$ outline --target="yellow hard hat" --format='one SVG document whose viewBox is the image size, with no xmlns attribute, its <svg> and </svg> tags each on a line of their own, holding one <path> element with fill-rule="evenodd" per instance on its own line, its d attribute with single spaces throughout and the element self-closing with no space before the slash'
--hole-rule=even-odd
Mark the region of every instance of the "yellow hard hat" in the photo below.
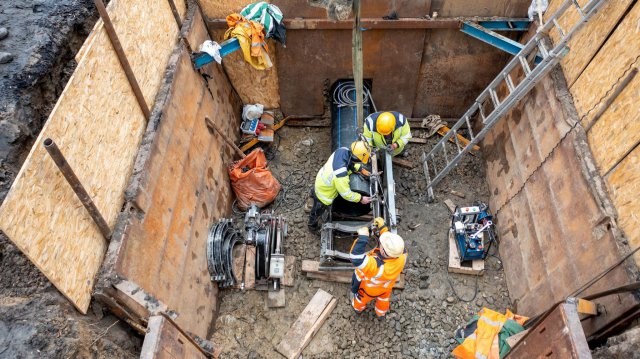
<svg viewBox="0 0 640 359">
<path fill-rule="evenodd" d="M 379 239 L 380 243 L 380 247 L 383 249 L 386 256 L 396 258 L 401 256 L 404 252 L 404 240 L 397 234 L 390 232 L 385 232 L 381 234 Z"/>
<path fill-rule="evenodd" d="M 367 145 L 364 141 L 356 141 L 351 144 L 350 148 L 353 155 L 357 158 L 363 163 L 365 164 L 369 162 L 370 154 L 370 153 L 369 149 Z"/>
<path fill-rule="evenodd" d="M 376 131 L 384 136 L 388 135 L 395 129 L 396 123 L 396 118 L 392 113 L 388 112 L 382 112 L 378 117 L 376 121 Z"/>
</svg>

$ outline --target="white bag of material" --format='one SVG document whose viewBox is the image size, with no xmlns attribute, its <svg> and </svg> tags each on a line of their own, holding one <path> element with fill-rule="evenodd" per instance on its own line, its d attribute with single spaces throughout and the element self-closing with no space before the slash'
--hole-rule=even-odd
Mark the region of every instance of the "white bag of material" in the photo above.
<svg viewBox="0 0 640 359">
<path fill-rule="evenodd" d="M 532 2 L 528 9 L 528 15 L 529 19 L 533 21 L 535 16 L 536 16 L 539 12 L 541 17 L 542 16 L 548 7 L 548 0 L 532 0 Z"/>
<path fill-rule="evenodd" d="M 242 118 L 245 120 L 249 120 L 256 119 L 261 117 L 263 113 L 264 107 L 262 104 L 255 104 L 253 105 L 245 105 L 243 108 Z"/>
<path fill-rule="evenodd" d="M 220 54 L 220 51 L 221 47 L 217 42 L 209 40 L 207 40 L 200 45 L 199 50 L 200 52 L 204 52 L 213 57 L 215 61 L 219 64 L 221 64 L 222 58 Z"/>
</svg>

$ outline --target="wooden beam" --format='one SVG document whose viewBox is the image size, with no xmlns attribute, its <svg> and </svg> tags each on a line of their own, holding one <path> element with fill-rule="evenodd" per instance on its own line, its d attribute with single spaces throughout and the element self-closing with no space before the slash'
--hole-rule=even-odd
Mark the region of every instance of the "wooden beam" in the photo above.
<svg viewBox="0 0 640 359">
<path fill-rule="evenodd" d="M 335 307 L 337 303 L 336 299 L 330 294 L 320 289 L 319 289 L 297 319 L 292 325 L 284 336 L 280 343 L 276 347 L 277 351 L 287 358 L 292 359 L 298 358 L 304 349 L 310 342 L 314 336 L 326 320 Z"/>
<path fill-rule="evenodd" d="M 302 260 L 302 270 L 308 278 L 325 281 L 341 283 L 351 283 L 353 271 L 321 271 L 319 268 L 319 262 L 310 260 Z M 405 278 L 404 274 L 400 274 L 394 286 L 394 289 L 404 289 L 405 285 Z"/>
<path fill-rule="evenodd" d="M 412 162 L 395 157 L 392 159 L 392 163 L 399 166 L 410 169 L 413 169 L 415 166 Z"/>
</svg>

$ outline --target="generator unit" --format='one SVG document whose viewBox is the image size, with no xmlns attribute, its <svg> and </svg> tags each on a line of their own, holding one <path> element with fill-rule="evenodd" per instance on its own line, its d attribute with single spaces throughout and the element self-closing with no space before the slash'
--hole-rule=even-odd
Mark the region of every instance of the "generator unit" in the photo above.
<svg viewBox="0 0 640 359">
<path fill-rule="evenodd" d="M 458 249 L 461 261 L 481 259 L 485 258 L 492 244 L 495 240 L 493 217 L 489 211 L 488 205 L 484 203 L 480 203 L 469 207 L 456 207 L 452 217 L 451 226 L 450 230 L 453 232 L 456 245 Z"/>
</svg>

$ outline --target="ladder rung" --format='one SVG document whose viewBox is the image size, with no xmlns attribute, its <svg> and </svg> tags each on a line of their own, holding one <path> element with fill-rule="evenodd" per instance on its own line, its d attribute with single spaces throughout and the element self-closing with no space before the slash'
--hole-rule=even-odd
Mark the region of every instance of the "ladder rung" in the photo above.
<svg viewBox="0 0 640 359">
<path fill-rule="evenodd" d="M 457 130 L 453 129 L 453 134 L 455 141 L 456 147 L 458 151 L 458 153 L 462 153 L 459 141 L 458 136 Z"/>
<path fill-rule="evenodd" d="M 474 136 L 471 124 L 470 123 L 469 116 L 465 116 L 465 121 L 467 125 L 468 130 L 469 132 L 470 140 L 473 140 L 474 138 Z"/>
<path fill-rule="evenodd" d="M 525 76 L 529 76 L 530 73 L 531 75 L 531 69 L 527 61 L 524 57 L 520 55 L 518 58 L 520 62 L 522 67 L 525 74 Z"/>
<path fill-rule="evenodd" d="M 584 14 L 583 10 L 577 1 L 578 0 L 572 0 L 572 2 L 578 12 L 583 19 L 585 18 L 585 14 Z"/>
<path fill-rule="evenodd" d="M 562 28 L 555 18 L 553 19 L 553 23 L 555 27 L 558 31 L 560 35 L 561 39 L 565 37 L 565 34 Z"/>
<path fill-rule="evenodd" d="M 443 153 L 445 161 L 445 167 L 449 165 L 450 162 L 449 161 L 447 152 L 446 148 L 447 146 L 447 142 L 443 142 Z"/>
<path fill-rule="evenodd" d="M 510 74 L 506 73 L 503 73 L 503 77 L 510 93 L 514 91 L 515 88 L 511 77 Z"/>
<path fill-rule="evenodd" d="M 479 106 L 479 111 L 481 118 L 482 122 L 485 123 L 486 119 L 486 117 L 484 113 L 484 109 L 482 103 L 480 103 Z"/>
<path fill-rule="evenodd" d="M 548 56 L 549 54 L 547 49 L 542 40 L 543 39 L 541 39 L 537 41 L 537 43 L 538 47 L 543 58 L 549 57 Z"/>
<path fill-rule="evenodd" d="M 496 92 L 494 89 L 490 89 L 489 93 L 490 93 L 491 100 L 493 101 L 494 105 L 494 111 L 500 104 L 500 102 Z"/>
</svg>

